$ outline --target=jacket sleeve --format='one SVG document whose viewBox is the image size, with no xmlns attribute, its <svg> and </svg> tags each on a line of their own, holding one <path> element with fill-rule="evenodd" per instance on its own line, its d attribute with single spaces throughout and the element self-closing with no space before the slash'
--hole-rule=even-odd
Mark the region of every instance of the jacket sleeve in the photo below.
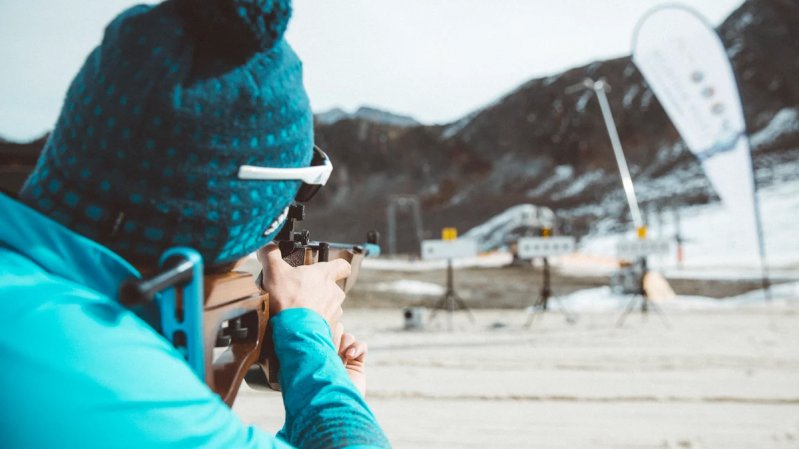
<svg viewBox="0 0 799 449">
<path fill-rule="evenodd" d="M 0 421 L 3 448 L 61 447 L 142 449 L 237 448 L 257 449 L 290 448 L 287 443 L 253 426 L 245 425 L 191 370 L 174 348 L 131 312 L 101 295 L 63 283 L 52 283 L 45 277 L 39 279 L 25 278 L 31 283 L 7 282 L 0 286 L 0 358 L 5 366 L 0 372 L 0 392 L 6 412 Z M 8 281 L 1 273 L 0 280 Z"/>
<path fill-rule="evenodd" d="M 389 448 L 389 444 L 375 417 L 349 378 L 343 365 L 334 348 L 330 328 L 321 316 L 307 309 L 287 309 L 271 319 L 276 354 L 280 362 L 280 377 L 286 416 L 285 428 L 278 434 L 297 448 Z"/>
<path fill-rule="evenodd" d="M 0 269 L 0 357 L 4 368 L 0 370 L 0 396 L 6 412 L 0 420 L 2 448 L 58 447 L 148 449 L 168 448 L 247 449 L 290 448 L 286 442 L 253 426 L 246 425 L 195 375 L 173 347 L 133 313 L 103 295 L 47 276 L 14 277 Z M 285 365 L 289 438 L 299 445 L 322 444 L 332 438 L 341 447 L 351 447 L 357 441 L 384 441 L 372 415 L 354 390 L 332 348 L 328 331 L 321 317 L 309 311 L 287 312 L 276 320 L 278 332 L 288 337 L 280 346 Z M 14 259 L 5 265 L 10 266 L 25 261 Z"/>
</svg>

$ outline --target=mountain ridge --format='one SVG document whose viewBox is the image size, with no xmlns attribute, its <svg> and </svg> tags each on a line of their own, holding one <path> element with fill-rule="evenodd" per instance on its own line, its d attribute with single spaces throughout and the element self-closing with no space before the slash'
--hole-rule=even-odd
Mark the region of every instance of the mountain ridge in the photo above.
<svg viewBox="0 0 799 449">
<path fill-rule="evenodd" d="M 437 238 L 437 228 L 456 226 L 463 232 L 514 205 L 528 203 L 555 209 L 564 231 L 580 235 L 628 225 L 628 211 L 612 152 L 596 100 L 590 92 L 566 94 L 566 89 L 588 77 L 605 78 L 612 88 L 609 99 L 642 208 L 667 210 L 718 199 L 695 157 L 688 150 L 628 55 L 605 61 L 597 61 L 556 74 L 527 81 L 491 103 L 450 123 L 435 125 L 398 123 L 381 119 L 380 114 L 351 114 L 339 109 L 336 120 L 326 120 L 323 114 L 316 114 L 315 142 L 331 156 L 335 169 L 328 184 L 308 206 L 305 224 L 317 240 L 358 241 L 371 229 L 386 231 L 386 207 L 391 195 L 416 195 L 421 203 L 427 237 Z M 747 0 L 717 28 L 732 61 L 739 85 L 753 148 L 753 158 L 759 185 L 799 178 L 799 26 L 799 4 L 788 0 Z M 418 251 L 410 215 L 400 214 L 398 245 L 401 251 Z M 0 156 L 13 153 L 13 144 L 0 142 Z M 45 140 L 25 146 L 29 152 Z"/>
<path fill-rule="evenodd" d="M 324 112 L 315 114 L 315 122 L 322 125 L 331 125 L 339 121 L 350 119 L 370 121 L 376 123 L 404 127 L 420 126 L 422 124 L 412 117 L 408 115 L 399 114 L 375 107 L 363 105 L 359 107 L 355 112 L 349 113 L 342 109 L 337 107 Z"/>
<path fill-rule="evenodd" d="M 598 231 L 602 217 L 616 217 L 617 226 L 625 226 L 628 212 L 612 151 L 596 100 L 589 91 L 568 95 L 564 90 L 588 77 L 605 79 L 613 87 L 609 100 L 643 209 L 667 209 L 715 201 L 717 197 L 695 157 L 688 150 L 628 55 L 605 61 L 598 61 L 547 77 L 531 79 L 491 103 L 451 123 L 401 128 L 355 120 L 316 126 L 316 142 L 330 154 L 337 168 L 318 202 L 310 203 L 307 224 L 310 229 L 322 229 L 333 239 L 353 239 L 370 228 L 386 230 L 385 208 L 390 195 L 411 194 L 420 197 L 428 236 L 435 239 L 438 227 L 455 226 L 464 231 L 515 204 L 528 203 L 555 208 L 565 227 L 578 234 Z M 754 138 L 777 118 L 790 122 L 795 119 L 799 97 L 799 32 L 790 24 L 799 22 L 799 5 L 786 0 L 749 0 L 727 18 L 718 29 L 738 77 L 745 113 L 753 138 L 753 155 L 759 183 L 763 185 L 798 176 L 799 134 L 789 123 L 775 139 Z M 410 218 L 404 217 L 399 226 L 398 244 L 403 251 L 416 251 Z M 769 52 L 777 46 L 776 58 Z"/>
</svg>

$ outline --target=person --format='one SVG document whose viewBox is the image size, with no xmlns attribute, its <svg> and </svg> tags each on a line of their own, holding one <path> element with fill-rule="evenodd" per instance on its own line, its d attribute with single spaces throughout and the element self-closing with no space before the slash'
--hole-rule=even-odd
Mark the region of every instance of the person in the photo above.
<svg viewBox="0 0 799 449">
<path fill-rule="evenodd" d="M 153 6 L 136 6 L 120 14 L 106 27 L 101 44 L 91 52 L 68 90 L 60 116 L 35 169 L 16 198 L 0 195 L 0 392 L 5 410 L 0 421 L 0 446 L 7 448 L 178 448 L 389 447 L 389 443 L 362 395 L 365 345 L 342 333 L 339 321 L 344 294 L 334 281 L 349 275 L 349 265 L 341 260 L 294 268 L 283 262 L 275 245 L 267 245 L 281 228 L 286 209 L 302 184 L 291 169 L 309 166 L 313 150 L 313 118 L 302 82 L 301 63 L 283 37 L 291 12 L 290 0 L 169 0 Z M 117 301 L 121 282 L 152 269 L 163 250 L 176 246 L 196 247 L 209 267 L 224 267 L 257 250 L 264 269 L 262 286 L 270 295 L 271 319 L 286 415 L 284 427 L 276 437 L 244 423 L 191 371 L 178 352 L 155 331 L 156 313 L 145 306 L 128 310 Z M 271 181 L 242 179 L 236 173 L 244 165 L 269 168 L 286 176 Z"/>
</svg>

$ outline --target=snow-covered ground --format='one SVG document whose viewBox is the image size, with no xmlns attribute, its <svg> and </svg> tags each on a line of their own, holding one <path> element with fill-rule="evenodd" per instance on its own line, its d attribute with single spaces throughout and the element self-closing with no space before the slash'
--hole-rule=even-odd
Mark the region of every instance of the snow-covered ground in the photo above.
<svg viewBox="0 0 799 449">
<path fill-rule="evenodd" d="M 763 290 L 755 290 L 741 295 L 724 298 L 713 298 L 702 296 L 679 295 L 675 298 L 656 302 L 660 307 L 670 310 L 705 310 L 758 307 L 765 306 L 769 307 L 799 304 L 799 282 L 788 282 L 771 287 L 771 300 L 765 301 Z M 620 310 L 624 309 L 633 298 L 629 295 L 614 293 L 608 286 L 580 290 L 567 295 L 554 297 L 553 304 L 557 307 L 562 307 L 575 312 L 592 312 Z M 445 293 L 445 288 L 440 284 L 418 280 L 403 279 L 387 282 L 381 282 L 369 287 L 369 291 L 406 295 L 411 297 L 430 296 L 440 296 Z"/>
<path fill-rule="evenodd" d="M 743 232 L 738 224 L 748 218 L 734 216 L 720 203 L 686 208 L 680 212 L 680 233 L 684 239 L 683 248 L 684 261 L 681 266 L 677 263 L 676 246 L 673 242 L 671 254 L 650 257 L 650 266 L 672 277 L 705 278 L 755 278 L 760 276 L 760 262 L 756 240 L 742 238 Z M 762 212 L 767 258 L 774 277 L 799 278 L 799 181 L 784 183 L 761 190 L 759 196 Z M 582 242 L 580 250 L 584 255 L 598 257 L 615 256 L 616 243 L 622 238 L 635 239 L 632 230 L 625 234 L 614 234 L 589 237 Z M 650 237 L 674 240 L 677 230 L 676 219 L 667 216 L 660 225 L 656 222 L 650 225 Z"/>
<path fill-rule="evenodd" d="M 407 271 L 407 272 L 436 270 L 445 269 L 447 265 L 447 260 L 430 260 L 410 259 L 401 257 L 395 258 L 390 258 L 382 257 L 380 258 L 368 258 L 364 260 L 362 267 L 365 269 L 395 271 Z M 500 267 L 511 263 L 513 259 L 511 254 L 507 252 L 493 252 L 469 258 L 461 258 L 453 260 L 453 268 L 479 267 Z"/>
<path fill-rule="evenodd" d="M 649 239 L 666 239 L 672 242 L 669 254 L 649 257 L 650 268 L 663 272 L 667 277 L 699 279 L 755 279 L 761 277 L 760 260 L 756 241 L 742 236 L 747 234 L 738 224 L 747 217 L 736 217 L 721 203 L 683 208 L 679 217 L 679 232 L 684 240 L 682 265 L 677 262 L 677 248 L 674 240 L 678 227 L 674 215 L 665 216 L 661 224 L 654 220 L 649 227 Z M 761 190 L 759 196 L 765 233 L 766 251 L 772 277 L 776 279 L 799 279 L 799 180 L 783 183 Z M 616 246 L 620 239 L 635 239 L 633 230 L 626 233 L 591 235 L 581 241 L 577 254 L 552 259 L 551 263 L 564 274 L 581 275 L 608 274 L 617 268 Z M 363 267 L 367 269 L 411 272 L 444 269 L 447 261 L 427 261 L 402 258 L 377 258 L 365 260 Z M 478 267 L 499 267 L 512 262 L 510 253 L 496 252 L 452 261 L 455 268 Z"/>
<path fill-rule="evenodd" d="M 766 301 L 761 290 L 752 291 L 745 294 L 727 298 L 711 298 L 699 296 L 680 295 L 673 299 L 656 302 L 656 304 L 665 310 L 699 310 L 740 309 L 789 306 L 799 304 L 799 281 L 772 286 L 771 299 Z M 623 310 L 633 298 L 629 295 L 613 293 L 608 286 L 581 290 L 565 296 L 557 297 L 554 302 L 556 306 L 562 306 L 571 311 L 578 312 Z"/>
<path fill-rule="evenodd" d="M 378 292 L 384 292 L 397 293 L 414 296 L 439 296 L 445 294 L 445 288 L 438 284 L 423 281 L 402 279 L 395 281 L 377 283 L 372 289 Z"/>
</svg>

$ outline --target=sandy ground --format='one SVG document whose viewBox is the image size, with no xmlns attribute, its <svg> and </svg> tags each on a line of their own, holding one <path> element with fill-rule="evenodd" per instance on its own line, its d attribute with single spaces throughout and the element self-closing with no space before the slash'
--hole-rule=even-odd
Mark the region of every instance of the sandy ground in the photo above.
<svg viewBox="0 0 799 449">
<path fill-rule="evenodd" d="M 369 343 L 369 401 L 395 448 L 799 448 L 799 300 L 712 310 L 692 310 L 663 303 L 668 328 L 656 314 L 644 320 L 640 314 L 631 315 L 623 328 L 615 327 L 618 311 L 580 312 L 577 324 L 568 324 L 558 312 L 548 312 L 527 329 L 523 327 L 526 317 L 523 310 L 476 309 L 474 325 L 462 311 L 453 315 L 454 331 L 446 331 L 447 314 L 440 315 L 423 331 L 402 331 L 403 318 L 400 309 L 354 309 L 344 313 L 348 330 Z M 256 392 L 244 386 L 234 408 L 246 421 L 275 432 L 284 420 L 279 394 Z"/>
<path fill-rule="evenodd" d="M 540 265 L 533 267 L 529 265 L 498 267 L 475 267 L 456 269 L 454 275 L 454 284 L 459 295 L 471 308 L 522 308 L 530 304 L 536 296 L 543 280 Z M 361 270 L 356 286 L 348 296 L 349 307 L 383 307 L 392 308 L 412 306 L 432 306 L 436 300 L 436 295 L 410 295 L 395 291 L 378 291 L 379 287 L 399 281 L 410 281 L 444 286 L 446 282 L 446 271 L 442 269 L 415 271 L 373 270 Z M 698 295 L 715 298 L 722 298 L 741 294 L 759 288 L 761 284 L 759 277 L 732 279 L 688 279 L 669 276 L 670 285 L 678 295 Z M 556 267 L 552 269 L 551 282 L 554 295 L 563 295 L 584 289 L 609 285 L 609 275 L 577 273 L 565 273 Z M 771 276 L 774 284 L 791 280 L 799 280 L 799 270 L 793 270 L 790 276 L 781 277 Z"/>
</svg>

